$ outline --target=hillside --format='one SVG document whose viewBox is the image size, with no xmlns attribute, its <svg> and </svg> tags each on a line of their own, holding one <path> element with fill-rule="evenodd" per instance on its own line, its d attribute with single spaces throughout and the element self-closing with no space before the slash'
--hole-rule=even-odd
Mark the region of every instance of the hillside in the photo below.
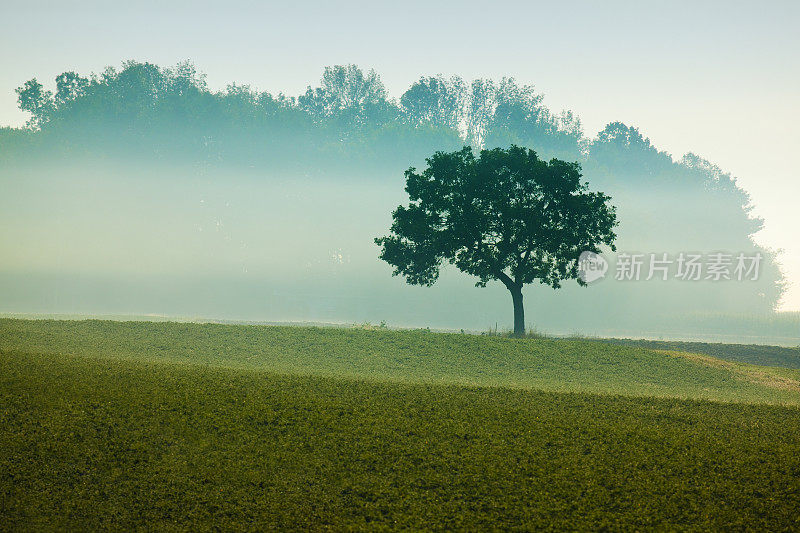
<svg viewBox="0 0 800 533">
<path fill-rule="evenodd" d="M 680 352 L 656 351 L 642 347 L 617 345 L 580 340 L 544 339 L 511 339 L 500 337 L 358 328 L 317 328 L 177 323 L 86 321 L 44 321 L 0 319 L 0 349 L 39 353 L 50 353 L 153 362 L 176 362 L 292 374 L 417 383 L 492 386 L 564 392 L 578 392 L 750 402 L 800 404 L 800 370 L 717 364 L 713 359 L 689 357 Z M 770 383 L 769 376 L 779 376 L 781 383 Z"/>
<path fill-rule="evenodd" d="M 727 362 L 703 356 L 581 341 L 525 340 L 422 332 L 188 324 L 2 320 L 0 326 L 0 506 L 5 529 L 157 529 L 161 530 L 254 529 L 483 529 L 487 528 L 628 529 L 798 529 L 800 458 L 800 411 L 797 405 L 797 371 Z"/>
</svg>

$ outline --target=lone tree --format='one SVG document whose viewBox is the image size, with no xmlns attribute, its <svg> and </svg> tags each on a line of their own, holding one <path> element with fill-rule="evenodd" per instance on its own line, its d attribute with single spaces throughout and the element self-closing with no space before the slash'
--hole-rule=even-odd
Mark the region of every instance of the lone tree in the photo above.
<svg viewBox="0 0 800 533">
<path fill-rule="evenodd" d="M 427 160 L 428 168 L 418 174 L 413 166 L 405 172 L 407 192 L 411 200 L 408 207 L 399 206 L 394 212 L 391 235 L 374 239 L 381 248 L 380 258 L 394 267 L 393 275 L 403 274 L 409 284 L 431 286 L 437 280 L 441 264 L 446 260 L 464 272 L 479 278 L 476 286 L 485 287 L 489 280 L 500 280 L 511 293 L 514 310 L 514 335 L 524 335 L 523 286 L 536 280 L 557 289 L 563 280 L 576 279 L 580 285 L 587 285 L 578 276 L 578 258 L 583 251 L 600 252 L 599 247 L 604 244 L 614 249 L 616 214 L 608 195 L 588 191 L 588 183 L 582 181 L 580 164 L 554 159 L 543 161 L 533 150 L 512 146 L 507 149 L 482 150 L 477 160 L 470 146 L 451 153 L 437 152 Z"/>
</svg>

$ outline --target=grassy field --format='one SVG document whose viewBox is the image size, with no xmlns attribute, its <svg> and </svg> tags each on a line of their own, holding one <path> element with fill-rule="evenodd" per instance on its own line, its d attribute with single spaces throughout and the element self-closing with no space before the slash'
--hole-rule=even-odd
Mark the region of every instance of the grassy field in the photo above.
<svg viewBox="0 0 800 533">
<path fill-rule="evenodd" d="M 744 371 L 749 365 L 723 366 L 675 351 L 666 353 L 635 346 L 622 346 L 583 340 L 529 339 L 377 329 L 277 327 L 209 324 L 95 321 L 45 321 L 0 319 L 0 349 L 141 361 L 197 364 L 286 374 L 415 383 L 505 387 L 563 392 L 578 392 L 800 405 L 800 370 L 758 367 L 764 375 L 779 374 L 779 380 L 788 380 L 788 386 L 771 386 Z"/>
<path fill-rule="evenodd" d="M 800 529 L 800 370 L 728 362 L 706 356 L 584 341 L 501 338 L 420 332 L 157 323 L 77 322 L 0 320 L 0 529 L 297 529 L 450 528 Z"/>
</svg>

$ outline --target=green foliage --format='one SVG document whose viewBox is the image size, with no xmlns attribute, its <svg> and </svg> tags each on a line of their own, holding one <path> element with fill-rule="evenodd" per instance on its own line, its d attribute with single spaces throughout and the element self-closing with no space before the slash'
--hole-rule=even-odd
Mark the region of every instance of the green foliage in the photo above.
<svg viewBox="0 0 800 533">
<path fill-rule="evenodd" d="M 485 286 L 489 280 L 512 280 L 518 287 L 536 280 L 558 289 L 563 279 L 577 279 L 577 259 L 581 252 L 587 250 L 600 252 L 600 245 L 614 246 L 615 208 L 608 203 L 610 198 L 602 193 L 588 191 L 588 183 L 581 182 L 580 165 L 554 159 L 549 162 L 541 160 L 534 151 L 513 146 L 507 149 L 482 150 L 477 160 L 469 146 L 452 153 L 438 152 L 427 160 L 428 167 L 420 174 L 413 167 L 406 172 L 406 186 L 411 202 L 408 207 L 399 206 L 393 214 L 392 235 L 375 239 L 382 248 L 381 258 L 395 267 L 394 273 L 404 275 L 410 284 L 431 285 L 436 281 L 442 261 L 449 261 L 462 271 L 479 278 L 478 286 Z"/>
<path fill-rule="evenodd" d="M 127 61 L 120 70 L 110 67 L 101 73 L 85 77 L 71 71 L 57 75 L 55 96 L 34 78 L 18 89 L 20 108 L 31 113 L 30 127 L 39 128 L 48 137 L 49 152 L 124 154 L 162 158 L 169 154 L 214 161 L 286 163 L 302 154 L 302 160 L 336 157 L 357 154 L 360 159 L 403 161 L 402 157 L 421 158 L 432 149 L 454 146 L 465 139 L 479 147 L 487 137 L 547 145 L 548 136 L 568 135 L 576 148 L 582 142 L 580 130 L 550 115 L 531 86 L 521 87 L 508 77 L 498 85 L 490 80 L 476 80 L 469 86 L 461 78 L 423 77 L 396 101 L 390 98 L 376 71 L 365 72 L 354 65 L 326 66 L 318 87 L 310 87 L 297 98 L 254 91 L 247 86 L 233 83 L 220 92 L 210 92 L 204 78 L 189 61 L 168 69 L 149 63 Z M 561 152 L 574 157 L 579 151 L 563 145 Z M 527 114 L 510 111 L 524 106 Z"/>
<path fill-rule="evenodd" d="M 412 85 L 401 97 L 400 103 L 410 122 L 416 125 L 422 125 L 427 124 L 459 131 L 465 119 L 466 91 L 464 82 L 460 77 L 454 76 L 448 81 L 440 75 L 435 77 L 423 77 Z"/>
<path fill-rule="evenodd" d="M 512 342 L 484 337 L 378 331 L 136 323 L 3 321 L 0 325 L 0 509 L 4 529 L 66 530 L 423 529 L 717 530 L 724 529 L 789 530 L 798 529 L 800 459 L 799 408 L 452 385 L 462 355 L 500 370 L 509 360 L 485 355 L 481 350 L 531 350 L 527 363 L 566 357 L 562 369 L 605 365 L 612 374 L 617 359 L 642 367 L 653 384 L 668 376 L 649 350 L 575 343 L 542 341 Z M 364 372 L 369 359 L 385 352 L 405 355 L 404 364 L 449 369 L 450 377 L 441 384 L 386 383 Z M 286 353 L 292 360 L 329 366 L 336 358 L 354 379 L 274 374 L 273 362 Z M 685 367 L 679 373 L 685 377 L 701 367 Z M 560 378 L 568 385 L 573 372 Z"/>
<path fill-rule="evenodd" d="M 23 86 L 16 89 L 19 108 L 30 113 L 31 117 L 28 124 L 35 128 L 39 128 L 48 121 L 53 110 L 54 106 L 52 92 L 44 89 L 43 85 L 34 78 L 26 82 Z"/>
<path fill-rule="evenodd" d="M 352 127 L 367 125 L 379 125 L 385 121 L 389 122 L 395 117 L 391 106 L 387 100 L 388 96 L 384 86 L 376 72 L 371 69 L 366 75 L 355 65 L 339 66 L 325 67 L 320 87 L 313 89 L 309 87 L 306 93 L 298 98 L 298 105 L 318 122 L 332 119 L 340 121 Z"/>
</svg>

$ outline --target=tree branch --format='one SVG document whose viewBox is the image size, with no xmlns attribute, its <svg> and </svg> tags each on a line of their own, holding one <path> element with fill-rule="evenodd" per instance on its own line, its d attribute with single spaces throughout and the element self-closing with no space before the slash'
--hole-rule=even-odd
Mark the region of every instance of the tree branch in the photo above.
<svg viewBox="0 0 800 533">
<path fill-rule="evenodd" d="M 513 280 L 506 273 L 502 271 L 496 271 L 495 274 L 496 278 L 502 282 L 510 291 L 521 288 L 521 285 Z"/>
</svg>

